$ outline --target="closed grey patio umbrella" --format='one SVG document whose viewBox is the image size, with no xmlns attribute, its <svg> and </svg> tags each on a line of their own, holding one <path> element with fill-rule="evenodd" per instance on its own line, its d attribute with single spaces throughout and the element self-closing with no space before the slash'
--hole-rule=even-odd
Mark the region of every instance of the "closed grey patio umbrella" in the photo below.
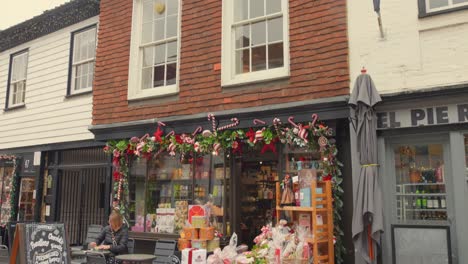
<svg viewBox="0 0 468 264">
<path fill-rule="evenodd" d="M 380 236 L 383 231 L 383 208 L 381 188 L 378 176 L 377 137 L 376 133 L 377 123 L 377 116 L 374 107 L 381 99 L 370 76 L 363 70 L 361 75 L 357 78 L 349 102 L 351 109 L 351 116 L 357 137 L 356 139 L 361 167 L 357 188 L 354 198 L 354 205 L 352 227 L 353 240 L 356 251 L 360 253 L 366 262 L 373 263 L 376 258 L 377 246 L 380 246 Z"/>
</svg>

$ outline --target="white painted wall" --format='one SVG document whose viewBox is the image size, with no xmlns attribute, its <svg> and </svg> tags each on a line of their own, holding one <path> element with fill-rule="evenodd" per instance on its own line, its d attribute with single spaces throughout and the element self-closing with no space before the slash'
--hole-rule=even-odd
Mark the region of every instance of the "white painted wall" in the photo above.
<svg viewBox="0 0 468 264">
<path fill-rule="evenodd" d="M 400 0 L 382 1 L 381 10 L 385 38 L 381 40 L 376 16 L 371 0 L 357 1 L 348 1 L 348 25 L 350 56 L 351 90 L 354 86 L 354 82 L 364 65 L 372 77 L 378 89 L 382 94 L 442 86 L 455 84 L 468 83 L 468 9 L 419 19 L 417 1 Z"/>
<path fill-rule="evenodd" d="M 10 148 L 92 139 L 94 135 L 87 130 L 92 120 L 92 93 L 75 97 L 66 98 L 68 75 L 71 32 L 99 22 L 97 16 L 58 31 L 0 53 L 0 109 L 0 150 Z M 10 54 L 27 48 L 29 48 L 29 54 L 26 87 L 25 107 L 4 112 L 5 105 L 9 66 Z"/>
</svg>

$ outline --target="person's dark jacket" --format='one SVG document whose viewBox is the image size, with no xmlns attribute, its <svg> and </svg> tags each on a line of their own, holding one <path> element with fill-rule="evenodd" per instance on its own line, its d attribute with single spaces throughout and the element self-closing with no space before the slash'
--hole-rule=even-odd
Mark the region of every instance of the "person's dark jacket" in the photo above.
<svg viewBox="0 0 468 264">
<path fill-rule="evenodd" d="M 97 245 L 111 245 L 110 250 L 114 255 L 125 254 L 128 252 L 127 244 L 128 240 L 128 229 L 126 225 L 122 225 L 122 226 L 118 231 L 114 232 L 112 230 L 110 226 L 106 226 L 101 232 L 95 241 Z M 116 244 L 117 245 L 114 245 L 112 235 L 113 232 Z"/>
</svg>

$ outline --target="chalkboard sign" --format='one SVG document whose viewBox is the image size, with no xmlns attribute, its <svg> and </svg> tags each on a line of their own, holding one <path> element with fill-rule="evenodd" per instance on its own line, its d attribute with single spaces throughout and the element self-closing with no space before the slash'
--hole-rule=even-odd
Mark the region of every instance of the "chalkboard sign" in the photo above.
<svg viewBox="0 0 468 264">
<path fill-rule="evenodd" d="M 11 255 L 10 263 L 14 263 L 43 264 L 66 264 L 71 263 L 65 228 L 63 223 L 44 224 L 40 223 L 30 223 L 26 224 L 16 224 L 16 232 Z"/>
<path fill-rule="evenodd" d="M 36 166 L 34 166 L 34 153 L 24 153 L 23 156 L 21 163 L 21 176 L 35 176 L 36 168 Z"/>
</svg>

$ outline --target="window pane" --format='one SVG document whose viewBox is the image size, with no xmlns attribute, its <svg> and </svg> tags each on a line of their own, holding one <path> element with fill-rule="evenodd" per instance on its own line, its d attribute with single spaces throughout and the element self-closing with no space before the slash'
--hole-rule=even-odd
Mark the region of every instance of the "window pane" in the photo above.
<svg viewBox="0 0 468 264">
<path fill-rule="evenodd" d="M 153 1 L 151 0 L 146 0 L 148 1 L 144 1 L 143 6 L 143 23 L 151 22 L 153 19 L 153 9 L 154 11 Z"/>
<path fill-rule="evenodd" d="M 281 17 L 274 19 L 268 21 L 268 42 L 272 43 L 271 42 L 283 40 L 283 18 Z"/>
<path fill-rule="evenodd" d="M 252 48 L 252 71 L 257 71 L 266 69 L 266 46 L 262 46 L 260 47 Z"/>
<path fill-rule="evenodd" d="M 167 0 L 167 15 L 179 14 L 178 13 L 179 0 Z"/>
<path fill-rule="evenodd" d="M 75 85 L 74 90 L 79 90 L 81 87 L 81 76 L 77 77 L 75 79 Z"/>
<path fill-rule="evenodd" d="M 154 65 L 157 65 L 165 62 L 166 53 L 166 44 L 162 44 L 160 45 L 156 45 L 155 48 L 155 58 Z"/>
<path fill-rule="evenodd" d="M 167 61 L 169 62 L 178 60 L 177 59 L 177 41 L 175 41 L 167 43 Z"/>
<path fill-rule="evenodd" d="M 166 38 L 168 38 L 172 37 L 177 36 L 177 31 L 178 17 L 176 16 L 171 16 L 167 18 L 167 29 Z"/>
<path fill-rule="evenodd" d="M 432 9 L 442 7 L 448 6 L 448 0 L 429 0 L 429 5 L 431 10 Z"/>
<path fill-rule="evenodd" d="M 85 35 L 82 35 L 82 40 L 79 47 L 80 51 L 80 55 L 81 55 L 78 59 L 78 61 L 80 61 L 84 60 L 88 58 L 87 40 L 85 37 Z"/>
<path fill-rule="evenodd" d="M 81 34 L 76 34 L 74 38 L 74 45 L 73 49 L 74 49 L 73 61 L 76 62 L 80 60 L 81 56 L 81 52 L 79 47 L 81 46 Z"/>
<path fill-rule="evenodd" d="M 250 37 L 249 32 L 250 26 L 248 25 L 244 26 L 240 26 L 236 28 L 236 48 L 248 47 L 249 45 L 249 41 Z"/>
<path fill-rule="evenodd" d="M 264 21 L 260 22 L 252 24 L 252 26 L 251 30 L 252 30 L 251 34 L 252 38 L 252 42 L 251 45 L 253 46 L 261 44 L 264 44 L 266 41 L 266 23 L 267 22 Z"/>
<path fill-rule="evenodd" d="M 248 0 L 234 0 L 234 21 L 239 21 L 246 20 L 248 17 Z"/>
<path fill-rule="evenodd" d="M 281 0 L 267 0 L 266 3 L 266 10 L 267 14 L 271 14 L 276 13 L 281 11 Z"/>
<path fill-rule="evenodd" d="M 148 43 L 152 41 L 152 23 L 144 23 L 142 27 L 142 37 L 141 35 L 142 40 L 142 44 Z"/>
<path fill-rule="evenodd" d="M 261 17 L 259 16 L 264 16 L 264 10 L 265 12 L 264 4 L 264 0 L 250 0 L 250 18 Z"/>
<path fill-rule="evenodd" d="M 83 75 L 87 75 L 88 71 L 88 64 L 86 63 L 79 66 L 82 67 L 81 71 Z"/>
<path fill-rule="evenodd" d="M 94 62 L 90 62 L 89 64 L 88 71 L 88 86 L 86 87 L 92 87 L 93 83 L 94 71 Z"/>
<path fill-rule="evenodd" d="M 142 71 L 142 88 L 145 89 L 152 88 L 152 76 L 153 68 L 151 67 L 149 68 L 144 68 Z"/>
<path fill-rule="evenodd" d="M 154 37 L 153 41 L 156 41 L 164 39 L 165 19 L 157 19 L 159 20 L 155 20 L 154 25 Z"/>
<path fill-rule="evenodd" d="M 236 74 L 246 73 L 250 71 L 249 62 L 250 61 L 249 54 L 249 49 L 245 49 L 245 50 L 236 51 Z"/>
<path fill-rule="evenodd" d="M 146 67 L 153 66 L 153 59 L 154 47 L 152 46 L 150 47 L 145 47 L 143 50 L 143 67 Z"/>
<path fill-rule="evenodd" d="M 468 3 L 468 0 L 453 0 L 453 4 L 455 4 Z"/>
<path fill-rule="evenodd" d="M 164 18 L 166 12 L 166 8 L 167 8 L 165 4 L 165 0 L 159 0 L 155 1 L 154 11 L 155 17 L 156 19 L 160 18 Z M 168 0 L 171 1 L 173 0 Z"/>
<path fill-rule="evenodd" d="M 90 31 L 90 36 L 88 44 L 88 53 L 89 57 L 88 58 L 90 59 L 95 57 L 95 52 L 96 46 L 95 42 L 96 38 L 95 31 L 96 33 L 95 29 L 94 29 Z"/>
<path fill-rule="evenodd" d="M 82 69 L 81 65 L 77 65 L 76 68 L 76 76 L 78 77 L 82 75 Z"/>
<path fill-rule="evenodd" d="M 176 83 L 176 69 L 177 64 L 175 63 L 171 64 L 168 64 L 167 67 L 166 85 L 172 85 Z"/>
<path fill-rule="evenodd" d="M 268 46 L 268 64 L 269 69 L 281 67 L 283 67 L 284 63 L 283 50 L 283 43 L 275 43 L 277 44 L 272 44 Z"/>
<path fill-rule="evenodd" d="M 414 221 L 443 221 L 447 220 L 447 208 L 444 163 L 444 150 L 442 144 L 422 144 L 418 145 L 405 145 L 394 147 L 395 158 L 396 198 L 396 203 L 397 219 L 403 222 Z"/>
<path fill-rule="evenodd" d="M 164 85 L 165 67 L 165 65 L 160 65 L 162 66 L 158 66 L 154 67 L 154 72 L 153 87 L 165 86 Z"/>
</svg>

